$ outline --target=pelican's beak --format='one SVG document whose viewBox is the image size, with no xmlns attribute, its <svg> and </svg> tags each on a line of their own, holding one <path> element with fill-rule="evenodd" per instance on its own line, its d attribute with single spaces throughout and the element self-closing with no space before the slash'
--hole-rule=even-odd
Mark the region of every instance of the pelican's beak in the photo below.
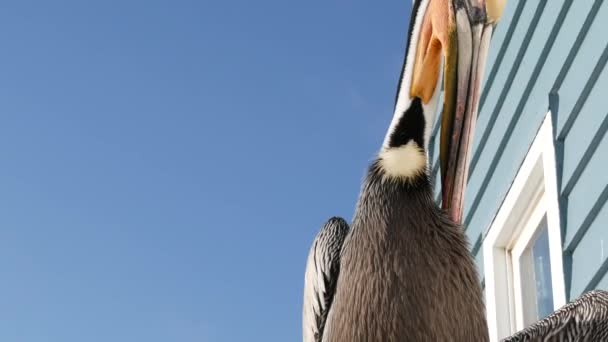
<svg viewBox="0 0 608 342">
<path fill-rule="evenodd" d="M 487 55 L 493 30 L 504 8 L 505 0 L 449 0 L 453 17 L 453 32 L 449 37 L 444 68 L 444 97 L 440 143 L 440 159 L 442 179 L 442 206 L 456 223 L 462 223 L 464 204 L 464 197 L 468 176 L 468 170 L 481 90 L 481 82 L 483 78 Z"/>
<path fill-rule="evenodd" d="M 443 57 L 443 74 L 444 100 L 443 104 L 440 151 L 440 159 L 442 179 L 442 205 L 456 223 L 461 223 L 465 190 L 468 174 L 469 156 L 471 149 L 485 64 L 492 32 L 504 8 L 506 0 L 428 0 L 420 28 L 417 41 L 410 94 L 410 98 L 419 97 L 424 104 L 431 104 L 437 93 L 438 83 Z"/>
</svg>

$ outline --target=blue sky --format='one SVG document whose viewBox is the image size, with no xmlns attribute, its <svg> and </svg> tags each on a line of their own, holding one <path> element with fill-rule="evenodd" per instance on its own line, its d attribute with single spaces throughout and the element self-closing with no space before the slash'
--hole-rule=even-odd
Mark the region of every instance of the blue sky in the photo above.
<svg viewBox="0 0 608 342">
<path fill-rule="evenodd" d="M 159 341 L 296 341 L 301 338 L 300 317 L 304 266 L 310 243 L 323 221 L 336 214 L 350 220 L 366 166 L 381 143 L 390 117 L 404 49 L 410 1 L 374 1 L 342 0 L 297 2 L 276 0 L 138 1 L 20 1 L 0 4 L 0 119 L 0 342 Z"/>
</svg>

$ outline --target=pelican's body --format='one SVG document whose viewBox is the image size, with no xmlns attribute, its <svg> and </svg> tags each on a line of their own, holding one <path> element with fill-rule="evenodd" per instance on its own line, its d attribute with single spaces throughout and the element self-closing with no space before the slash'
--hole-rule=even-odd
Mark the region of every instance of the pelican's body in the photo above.
<svg viewBox="0 0 608 342">
<path fill-rule="evenodd" d="M 420 174 L 418 179 L 413 183 L 387 180 L 383 170 L 377 164 L 371 167 L 363 188 L 350 233 L 343 245 L 340 266 L 340 273 L 332 306 L 328 316 L 322 342 L 351 341 L 486 341 L 488 336 L 481 290 L 474 265 L 462 228 L 452 223 L 433 201 L 431 187 L 425 174 Z"/>
<path fill-rule="evenodd" d="M 492 25 L 486 23 L 485 8 L 480 0 L 421 0 L 414 2 L 407 49 L 392 120 L 382 146 L 364 181 L 351 228 L 342 220 L 330 220 L 317 236 L 310 251 L 306 270 L 303 317 L 304 342 L 443 341 L 466 342 L 486 342 L 488 335 L 480 283 L 463 229 L 435 204 L 428 172 L 428 146 L 441 86 L 441 66 L 444 55 L 444 119 L 457 118 L 451 125 L 455 133 L 441 136 L 452 136 L 451 142 L 442 146 L 442 150 L 456 150 L 450 160 L 444 152 L 442 160 L 457 169 L 466 169 L 461 163 L 469 146 L 469 134 L 457 132 L 468 130 L 471 124 L 470 116 L 475 113 L 479 86 Z M 461 172 L 456 170 L 446 187 L 458 189 Z M 460 209 L 460 200 L 449 195 L 443 204 L 456 203 Z"/>
</svg>

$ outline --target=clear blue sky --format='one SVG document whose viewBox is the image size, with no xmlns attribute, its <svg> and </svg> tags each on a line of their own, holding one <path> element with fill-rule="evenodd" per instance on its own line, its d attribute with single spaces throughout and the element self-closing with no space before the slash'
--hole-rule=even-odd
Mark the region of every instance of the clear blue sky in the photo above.
<svg viewBox="0 0 608 342">
<path fill-rule="evenodd" d="M 301 298 L 306 257 L 312 239 L 324 220 L 338 214 L 350 221 L 364 171 L 382 141 L 390 117 L 405 44 L 410 0 L 372 1 L 348 0 L 312 1 L 259 0 L 147 1 L 17 1 L 0 4 L 0 275 L 0 342 L 296 341 L 300 339 Z"/>
</svg>

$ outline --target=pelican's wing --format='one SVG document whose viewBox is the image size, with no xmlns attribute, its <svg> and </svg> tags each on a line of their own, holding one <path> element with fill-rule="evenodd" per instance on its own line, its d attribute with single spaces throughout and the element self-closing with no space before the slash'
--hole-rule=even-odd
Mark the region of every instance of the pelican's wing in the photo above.
<svg viewBox="0 0 608 342">
<path fill-rule="evenodd" d="M 320 342 L 322 339 L 323 331 L 328 312 L 333 299 L 335 288 L 339 273 L 340 263 L 340 253 L 344 240 L 348 233 L 349 229 L 348 223 L 344 219 L 335 217 L 329 220 L 322 228 L 316 237 L 309 252 L 305 274 L 305 280 L 303 304 L 303 342 Z"/>
<path fill-rule="evenodd" d="M 503 342 L 544 341 L 608 341 L 608 292 L 600 290 L 595 290 L 584 294 L 576 300 L 564 306 L 544 319 L 519 332 L 514 335 L 503 340 Z"/>
</svg>

